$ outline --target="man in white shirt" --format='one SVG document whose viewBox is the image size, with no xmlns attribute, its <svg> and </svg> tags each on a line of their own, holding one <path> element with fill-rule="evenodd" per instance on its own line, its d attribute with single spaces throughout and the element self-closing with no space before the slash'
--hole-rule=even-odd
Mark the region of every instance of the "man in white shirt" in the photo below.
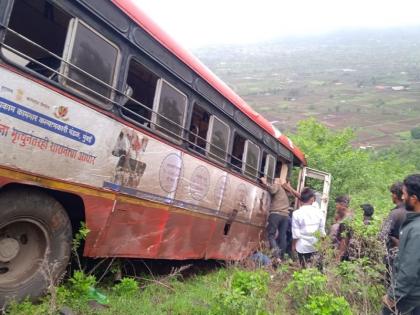
<svg viewBox="0 0 420 315">
<path fill-rule="evenodd" d="M 325 216 L 319 208 L 313 205 L 315 198 L 315 194 L 313 190 L 309 188 L 304 188 L 300 195 L 301 207 L 297 210 L 293 212 L 292 223 L 292 238 L 293 236 L 292 250 L 298 253 L 299 260 L 302 266 L 311 260 L 316 250 L 315 245 L 318 240 L 315 235 L 318 231 L 321 236 L 325 236 Z"/>
</svg>

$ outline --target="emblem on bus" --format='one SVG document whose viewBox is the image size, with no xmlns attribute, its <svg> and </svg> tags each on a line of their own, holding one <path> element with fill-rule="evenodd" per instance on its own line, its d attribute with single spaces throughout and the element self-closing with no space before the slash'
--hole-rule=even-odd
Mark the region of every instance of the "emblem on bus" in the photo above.
<svg viewBox="0 0 420 315">
<path fill-rule="evenodd" d="M 17 89 L 16 94 L 16 100 L 18 101 L 22 101 L 24 95 L 24 91 L 21 89 Z"/>
<path fill-rule="evenodd" d="M 65 106 L 60 106 L 62 105 L 55 107 L 54 115 L 55 117 L 60 119 L 64 121 L 66 121 L 70 118 L 67 117 L 69 109 Z"/>
</svg>

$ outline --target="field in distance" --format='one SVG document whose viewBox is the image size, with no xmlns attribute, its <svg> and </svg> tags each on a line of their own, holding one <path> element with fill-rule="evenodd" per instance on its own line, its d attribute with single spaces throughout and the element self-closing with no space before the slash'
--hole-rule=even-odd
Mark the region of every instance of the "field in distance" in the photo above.
<svg viewBox="0 0 420 315">
<path fill-rule="evenodd" d="M 316 37 L 285 39 L 243 46 L 219 46 L 202 48 L 194 52 L 205 64 L 232 88 L 256 110 L 272 121 L 277 121 L 276 126 L 283 131 L 293 131 L 298 121 L 312 116 L 332 128 L 353 127 L 357 132 L 356 146 L 371 146 L 379 148 L 402 142 L 410 137 L 410 129 L 420 125 L 420 27 L 386 30 L 356 31 L 340 32 Z"/>
</svg>

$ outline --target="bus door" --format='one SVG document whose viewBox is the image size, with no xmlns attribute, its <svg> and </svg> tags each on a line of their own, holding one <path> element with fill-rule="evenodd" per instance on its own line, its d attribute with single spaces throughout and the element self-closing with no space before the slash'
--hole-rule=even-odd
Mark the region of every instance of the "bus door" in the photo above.
<svg viewBox="0 0 420 315">
<path fill-rule="evenodd" d="M 313 169 L 307 167 L 303 167 L 300 171 L 298 182 L 297 191 L 301 191 L 304 187 L 308 186 L 316 191 L 316 201 L 321 209 L 326 216 L 327 212 L 328 206 L 331 180 L 331 174 L 321 171 Z M 297 200 L 295 203 L 295 209 L 298 207 Z"/>
</svg>

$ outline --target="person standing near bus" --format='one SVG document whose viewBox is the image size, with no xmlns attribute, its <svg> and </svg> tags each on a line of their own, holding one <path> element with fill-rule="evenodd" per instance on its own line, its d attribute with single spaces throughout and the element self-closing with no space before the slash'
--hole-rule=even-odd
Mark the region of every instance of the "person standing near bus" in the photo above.
<svg viewBox="0 0 420 315">
<path fill-rule="evenodd" d="M 330 230 L 330 236 L 333 246 L 337 252 L 336 257 L 338 261 L 343 260 L 347 260 L 349 257 L 348 249 L 350 241 L 351 235 L 351 230 L 349 226 L 349 221 L 351 220 L 352 212 L 349 208 L 350 202 L 350 198 L 346 195 L 336 197 L 335 202 L 336 206 L 335 221 Z"/>
<path fill-rule="evenodd" d="M 371 225 L 373 220 L 374 208 L 371 204 L 363 204 L 359 206 L 362 209 L 363 213 L 363 221 L 364 225 Z"/>
<path fill-rule="evenodd" d="M 309 188 L 304 188 L 300 195 L 301 207 L 293 213 L 292 220 L 292 233 L 293 239 L 292 250 L 297 252 L 299 260 L 302 266 L 305 267 L 307 263 L 313 259 L 313 256 L 316 252 L 315 244 L 317 243 L 318 239 L 316 235 L 317 231 L 321 236 L 325 236 L 325 219 L 323 213 L 319 207 L 313 205 L 315 198 L 315 194 L 313 190 Z"/>
<path fill-rule="evenodd" d="M 403 198 L 407 212 L 405 221 L 402 225 L 400 234 L 399 249 L 395 262 L 395 279 L 393 279 L 387 293 L 383 298 L 383 302 L 385 306 L 383 309 L 383 314 L 420 314 L 420 218 L 420 174 L 416 174 L 406 177 L 403 183 Z"/>
<path fill-rule="evenodd" d="M 299 194 L 287 182 L 282 184 L 280 178 L 275 178 L 273 184 L 268 184 L 266 178 L 262 176 L 261 181 L 271 195 L 271 203 L 266 231 L 269 244 L 274 256 L 281 259 L 283 258 L 287 248 L 287 233 L 289 218 L 289 209 L 290 205 L 287 191 L 295 196 Z"/>
<path fill-rule="evenodd" d="M 394 272 L 393 267 L 394 260 L 398 251 L 399 240 L 400 232 L 401 227 L 406 218 L 406 213 L 405 204 L 403 200 L 403 183 L 399 182 L 395 182 L 390 188 L 390 190 L 392 201 L 395 205 L 388 216 L 385 220 L 383 224 L 382 229 L 380 233 L 380 240 L 384 242 L 386 246 L 386 251 L 385 263 L 387 267 L 388 275 L 388 281 Z"/>
</svg>

